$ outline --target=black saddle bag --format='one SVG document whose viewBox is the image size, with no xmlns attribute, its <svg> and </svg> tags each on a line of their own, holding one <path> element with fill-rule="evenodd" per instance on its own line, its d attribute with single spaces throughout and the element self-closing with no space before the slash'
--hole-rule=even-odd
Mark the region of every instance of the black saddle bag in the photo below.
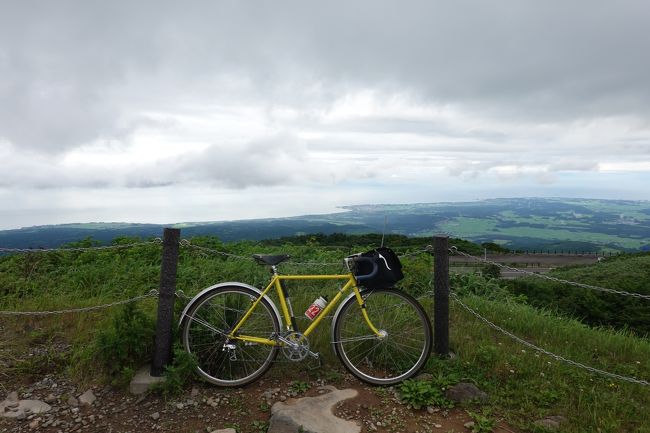
<svg viewBox="0 0 650 433">
<path fill-rule="evenodd" d="M 386 247 L 380 247 L 364 253 L 359 256 L 369 258 L 378 266 L 378 272 L 374 277 L 367 279 L 360 279 L 359 284 L 367 288 L 389 288 L 393 286 L 404 277 L 402 270 L 402 265 L 394 251 Z M 373 270 L 373 264 L 363 260 L 355 262 L 354 276 L 363 276 L 371 274 Z"/>
</svg>

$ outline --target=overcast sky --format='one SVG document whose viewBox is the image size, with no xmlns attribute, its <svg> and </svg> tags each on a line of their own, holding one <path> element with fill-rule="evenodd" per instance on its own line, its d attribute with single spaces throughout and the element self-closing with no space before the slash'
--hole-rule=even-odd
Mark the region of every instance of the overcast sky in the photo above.
<svg viewBox="0 0 650 433">
<path fill-rule="evenodd" d="M 650 1 L 308 1 L 122 1 L 0 0 L 0 229 L 43 224 L 96 221 L 167 222 L 221 220 L 328 212 L 347 204 L 453 201 L 495 197 L 535 196 L 649 199 L 650 171 Z"/>
</svg>

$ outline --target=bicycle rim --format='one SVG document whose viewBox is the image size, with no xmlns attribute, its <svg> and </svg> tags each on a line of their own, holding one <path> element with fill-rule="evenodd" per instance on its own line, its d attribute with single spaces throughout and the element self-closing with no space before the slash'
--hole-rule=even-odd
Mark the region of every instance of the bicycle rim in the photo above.
<svg viewBox="0 0 650 433">
<path fill-rule="evenodd" d="M 237 339 L 227 340 L 226 335 L 240 320 L 257 297 L 257 293 L 238 287 L 222 287 L 203 296 L 188 311 L 183 323 L 182 332 L 182 339 L 185 350 L 194 355 L 197 363 L 197 373 L 209 382 L 222 386 L 242 386 L 255 380 L 266 372 L 277 355 L 277 347 L 273 346 L 246 342 Z M 279 323 L 267 299 L 262 300 L 237 333 L 243 335 L 269 338 L 279 333 Z"/>
<path fill-rule="evenodd" d="M 358 378 L 366 382 L 379 385 L 387 385 L 394 384 L 413 376 L 424 364 L 428 358 L 431 348 L 431 325 L 425 312 L 418 302 L 409 295 L 394 289 L 373 289 L 362 292 L 368 314 L 372 323 L 385 336 L 378 338 L 370 329 L 362 315 L 355 298 L 351 298 L 343 305 L 334 325 L 334 346 L 336 354 L 347 369 Z"/>
</svg>

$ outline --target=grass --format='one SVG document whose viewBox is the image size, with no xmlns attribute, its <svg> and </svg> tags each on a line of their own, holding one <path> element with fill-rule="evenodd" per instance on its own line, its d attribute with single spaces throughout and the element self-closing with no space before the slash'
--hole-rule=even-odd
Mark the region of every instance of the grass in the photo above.
<svg viewBox="0 0 650 433">
<path fill-rule="evenodd" d="M 493 420 L 501 418 L 524 431 L 535 431 L 534 421 L 552 415 L 561 415 L 569 419 L 562 432 L 579 433 L 590 431 L 650 433 L 646 421 L 647 409 L 650 405 L 650 388 L 598 376 L 532 351 L 487 326 L 456 304 L 451 305 L 451 343 L 456 359 L 444 360 L 432 357 L 426 367 L 438 387 L 470 380 L 490 395 L 489 402 L 481 408 L 468 405 L 485 432 Z M 117 251 L 67 252 L 30 254 L 0 257 L 0 310 L 48 310 L 101 304 L 141 294 L 158 285 L 161 248 L 155 244 Z M 460 292 L 463 301 L 490 320 L 539 346 L 565 357 L 594 367 L 626 376 L 650 379 L 650 342 L 626 332 L 594 328 L 515 301 L 496 284 L 473 275 L 462 280 L 469 289 Z M 93 357 L 83 350 L 101 339 L 99 331 L 118 321 L 122 310 L 117 308 L 97 312 L 50 317 L 0 318 L 2 359 L 0 363 L 0 378 L 65 369 L 76 381 L 99 379 L 85 376 L 75 367 L 82 355 Z M 182 248 L 176 285 L 190 297 L 217 281 L 241 281 L 258 286 L 268 281 L 268 270 L 250 261 L 230 259 Z M 273 253 L 288 252 L 295 262 L 338 262 L 342 251 L 301 245 L 260 246 L 249 241 L 226 245 L 211 237 L 192 241 L 214 249 L 227 249 L 230 253 L 247 256 L 254 252 Z M 425 254 L 403 260 L 406 277 L 402 284 L 414 296 L 421 297 L 427 311 L 432 311 L 432 300 L 424 295 L 431 286 L 431 258 Z M 289 287 L 299 324 L 304 329 L 307 319 L 302 314 L 313 299 L 336 289 L 330 285 L 293 283 Z M 330 349 L 328 323 L 322 323 L 321 332 L 310 337 L 311 349 L 323 352 L 325 364 L 336 362 Z M 62 343 L 72 343 L 70 352 L 44 351 L 36 362 L 19 360 L 15 354 L 37 346 L 55 348 Z M 339 264 L 318 268 L 287 264 L 283 266 L 285 272 L 339 272 Z M 155 317 L 155 299 L 138 302 L 143 314 L 150 318 Z M 431 389 L 411 389 L 415 403 L 429 401 Z M 624 256 L 614 270 L 626 270 L 628 265 Z M 567 270 L 566 277 L 585 277 L 576 270 Z M 302 383 L 295 383 L 296 392 L 304 391 Z"/>
<path fill-rule="evenodd" d="M 452 350 L 458 357 L 453 361 L 442 361 L 433 357 L 426 368 L 431 373 L 473 382 L 490 395 L 487 407 L 511 424 L 528 431 L 534 430 L 534 421 L 552 415 L 564 415 L 568 420 L 561 431 L 570 433 L 589 431 L 650 433 L 646 420 L 646 410 L 650 405 L 650 387 L 624 382 L 593 374 L 531 350 L 490 328 L 455 303 L 452 309 L 451 340 Z M 522 304 L 467 295 L 462 301 L 498 325 L 545 349 L 562 356 L 606 371 L 647 380 L 650 379 L 650 342 L 623 332 L 590 328 L 577 321 L 558 317 Z"/>
</svg>

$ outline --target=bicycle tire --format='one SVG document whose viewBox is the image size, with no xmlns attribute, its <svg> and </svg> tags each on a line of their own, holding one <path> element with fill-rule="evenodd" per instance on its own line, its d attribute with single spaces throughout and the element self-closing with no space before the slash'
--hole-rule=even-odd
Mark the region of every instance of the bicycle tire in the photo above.
<svg viewBox="0 0 650 433">
<path fill-rule="evenodd" d="M 188 309 L 181 325 L 181 336 L 184 349 L 195 357 L 197 365 L 196 370 L 201 377 L 209 382 L 220 386 L 231 387 L 242 386 L 255 381 L 270 368 L 278 353 L 278 347 L 235 340 L 227 341 L 226 336 L 248 309 L 253 301 L 259 297 L 259 293 L 247 288 L 238 286 L 223 286 L 207 292 L 194 302 Z M 269 300 L 263 297 L 255 310 L 238 331 L 238 334 L 269 338 L 280 333 L 280 323 Z"/>
<path fill-rule="evenodd" d="M 333 344 L 336 355 L 349 372 L 364 382 L 376 385 L 392 385 L 414 376 L 425 364 L 430 354 L 432 345 L 432 328 L 428 317 L 422 306 L 411 296 L 396 289 L 367 289 L 361 292 L 370 320 L 377 329 L 387 334 L 382 338 L 377 338 L 367 324 L 361 312 L 355 296 L 348 298 L 340 308 L 333 325 Z"/>
</svg>

